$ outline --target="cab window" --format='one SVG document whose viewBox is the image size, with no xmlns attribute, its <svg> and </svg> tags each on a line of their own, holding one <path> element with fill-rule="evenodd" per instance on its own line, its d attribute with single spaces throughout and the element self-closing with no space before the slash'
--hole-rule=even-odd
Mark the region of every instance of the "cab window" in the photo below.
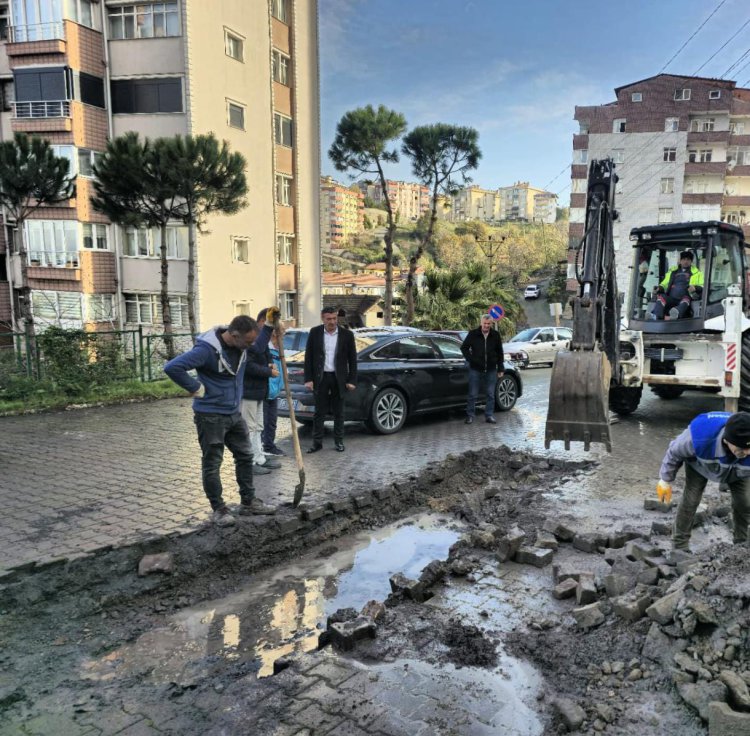
<svg viewBox="0 0 750 736">
<path fill-rule="evenodd" d="M 741 285 L 741 276 L 742 264 L 736 235 L 722 233 L 721 245 L 713 245 L 711 271 L 709 281 L 708 303 L 714 303 L 720 301 L 728 296 L 728 287 L 732 284 Z"/>
</svg>

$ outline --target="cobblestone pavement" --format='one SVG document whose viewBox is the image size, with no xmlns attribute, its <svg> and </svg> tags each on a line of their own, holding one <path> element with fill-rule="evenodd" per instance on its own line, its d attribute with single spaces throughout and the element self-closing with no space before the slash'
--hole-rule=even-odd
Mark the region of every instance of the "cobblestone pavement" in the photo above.
<svg viewBox="0 0 750 736">
<path fill-rule="evenodd" d="M 198 448 L 189 400 L 175 400 L 0 419 L 0 497 L 4 511 L 0 520 L 0 571 L 63 557 L 70 558 L 105 547 L 125 545 L 155 536 L 185 533 L 206 522 L 209 508 L 201 487 Z M 330 435 L 322 452 L 306 457 L 306 500 L 315 503 L 361 488 L 373 488 L 417 472 L 430 462 L 444 458 L 447 454 L 503 444 L 542 453 L 549 374 L 548 368 L 524 371 L 525 394 L 511 412 L 497 415 L 497 426 L 479 421 L 467 428 L 460 413 L 415 420 L 394 436 L 373 436 L 358 424 L 347 426 L 346 453 L 333 453 Z M 694 392 L 677 401 L 663 402 L 646 391 L 640 411 L 613 428 L 617 457 L 624 459 L 631 471 L 648 467 L 650 475 L 656 477 L 659 459 L 669 440 L 698 412 L 722 407 L 716 398 Z M 290 501 L 298 478 L 292 452 L 289 424 L 281 421 L 279 445 L 288 452 L 281 469 L 255 479 L 259 498 L 276 505 Z M 223 470 L 226 501 L 238 503 L 231 458 L 227 452 Z M 303 448 L 310 444 L 309 430 L 302 429 Z M 589 456 L 602 457 L 604 452 L 598 447 Z M 584 457 L 580 449 L 568 457 Z"/>
</svg>

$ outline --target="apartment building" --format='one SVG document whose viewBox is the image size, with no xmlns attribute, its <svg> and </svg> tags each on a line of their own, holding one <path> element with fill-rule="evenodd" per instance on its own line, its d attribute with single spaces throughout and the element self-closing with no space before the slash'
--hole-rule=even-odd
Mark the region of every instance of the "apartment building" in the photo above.
<svg viewBox="0 0 750 736">
<path fill-rule="evenodd" d="M 731 80 L 661 74 L 616 88 L 615 101 L 604 105 L 575 107 L 575 118 L 579 124 L 579 133 L 573 137 L 573 164 L 571 168 L 570 224 L 569 231 L 571 247 L 579 243 L 584 231 L 588 161 L 609 156 L 615 161 L 619 180 L 616 190 L 616 205 L 620 215 L 613 227 L 620 284 L 627 282 L 632 255 L 629 245 L 629 232 L 634 227 L 650 224 L 700 220 L 722 220 L 740 225 L 750 235 L 750 89 L 741 89 Z"/>
<path fill-rule="evenodd" d="M 540 222 L 549 223 L 555 222 L 556 216 L 557 196 L 553 193 L 532 187 L 526 182 L 518 182 L 511 186 L 488 190 L 475 185 L 465 187 L 450 197 L 450 205 L 446 208 L 444 199 L 438 213 L 439 218 L 454 222 L 462 222 L 477 220 L 489 223 L 498 223 L 504 221 Z"/>
<path fill-rule="evenodd" d="M 40 327 L 50 323 L 94 329 L 129 328 L 160 329 L 158 233 L 114 227 L 90 205 L 92 165 L 110 137 L 134 130 L 147 137 L 213 133 L 247 158 L 248 207 L 234 216 L 214 216 L 198 236 L 196 294 L 198 321 L 202 329 L 279 302 L 285 320 L 296 325 L 317 323 L 321 302 L 319 183 L 320 162 L 317 0 L 178 0 L 138 3 L 109 0 L 0 0 L 0 138 L 9 139 L 16 130 L 39 135 L 52 142 L 58 155 L 67 157 L 77 178 L 77 197 L 64 205 L 39 209 L 26 226 L 33 313 Z M 175 329 L 187 328 L 187 231 L 177 222 L 168 232 L 169 286 Z M 12 245 L 12 227 L 7 227 L 0 238 L 0 323 L 18 326 L 13 289 L 21 280 Z"/>
<path fill-rule="evenodd" d="M 394 213 L 398 213 L 400 221 L 416 221 L 431 205 L 429 189 L 425 186 L 417 183 L 391 180 L 386 180 L 387 193 Z M 381 183 L 359 182 L 358 185 L 364 196 L 372 199 L 375 204 L 382 204 L 386 201 Z"/>
<path fill-rule="evenodd" d="M 349 236 L 362 232 L 364 228 L 364 195 L 361 191 L 346 187 L 329 177 L 322 177 L 320 187 L 320 227 L 322 247 L 327 249 L 343 247 L 348 241 Z"/>
</svg>

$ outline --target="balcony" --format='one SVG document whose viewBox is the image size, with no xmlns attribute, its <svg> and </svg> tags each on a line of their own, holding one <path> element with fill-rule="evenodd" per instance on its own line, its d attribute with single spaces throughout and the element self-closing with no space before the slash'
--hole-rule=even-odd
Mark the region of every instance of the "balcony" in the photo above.
<svg viewBox="0 0 750 736">
<path fill-rule="evenodd" d="M 716 142 L 727 142 L 729 139 L 729 131 L 727 130 L 720 131 L 716 130 L 712 131 L 689 131 L 687 135 L 687 141 L 688 145 L 701 143 Z"/>
<path fill-rule="evenodd" d="M 26 101 L 13 103 L 14 112 L 12 126 L 14 132 L 48 132 L 71 131 L 72 127 L 70 104 L 69 100 L 58 100 L 56 101 Z"/>
<path fill-rule="evenodd" d="M 12 26 L 8 28 L 8 42 L 6 48 L 8 57 L 16 57 L 41 54 L 65 53 L 66 47 L 64 25 L 62 21 L 58 22 L 28 25 Z"/>
<path fill-rule="evenodd" d="M 689 162 L 685 164 L 684 173 L 686 175 L 701 175 L 718 174 L 723 175 L 725 174 L 727 165 L 725 161 L 713 161 L 711 162 Z"/>
<path fill-rule="evenodd" d="M 47 268 L 59 268 L 76 269 L 80 267 L 79 253 L 75 251 L 46 251 L 28 251 L 28 266 Z"/>
</svg>

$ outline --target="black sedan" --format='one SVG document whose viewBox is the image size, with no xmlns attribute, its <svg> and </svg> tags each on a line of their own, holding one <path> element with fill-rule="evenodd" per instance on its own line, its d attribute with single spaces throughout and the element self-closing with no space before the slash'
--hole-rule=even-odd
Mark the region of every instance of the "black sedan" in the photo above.
<svg viewBox="0 0 750 736">
<path fill-rule="evenodd" d="M 354 335 L 358 357 L 358 377 L 355 391 L 346 393 L 344 415 L 346 421 L 364 421 L 373 432 L 391 435 L 401 429 L 408 417 L 436 411 L 442 411 L 465 407 L 468 389 L 468 366 L 460 351 L 461 341 L 453 337 L 431 333 L 408 332 L 370 335 Z M 314 414 L 314 396 L 304 385 L 304 351 L 289 356 L 288 361 L 290 387 L 297 421 L 310 424 Z M 502 411 L 511 410 L 522 393 L 522 382 L 519 372 L 510 364 L 506 362 L 504 376 L 498 380 L 495 397 L 496 409 Z M 286 398 L 279 398 L 279 415 L 289 417 L 289 408 Z"/>
</svg>

